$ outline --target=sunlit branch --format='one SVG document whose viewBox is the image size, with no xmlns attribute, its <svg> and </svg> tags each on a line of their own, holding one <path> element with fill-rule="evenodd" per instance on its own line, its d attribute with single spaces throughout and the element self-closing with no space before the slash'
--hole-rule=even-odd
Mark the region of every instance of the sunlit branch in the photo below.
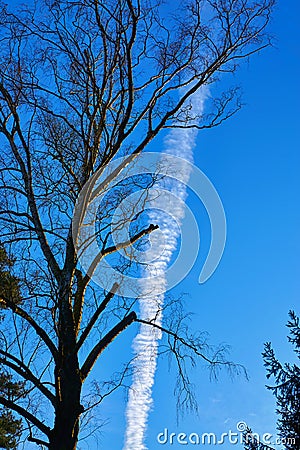
<svg viewBox="0 0 300 450">
<path fill-rule="evenodd" d="M 88 324 L 82 333 L 79 339 L 75 350 L 78 351 L 81 347 L 90 333 L 99 317 L 115 294 L 116 293 L 119 286 L 118 283 L 114 283 L 112 287 L 110 292 L 106 295 L 104 299 L 100 304 L 90 320 Z"/>
<path fill-rule="evenodd" d="M 81 376 L 83 381 L 86 378 L 100 355 L 111 342 L 123 331 L 131 324 L 135 321 L 137 316 L 135 312 L 131 312 L 126 316 L 114 327 L 96 344 L 87 357 L 81 369 Z"/>
</svg>

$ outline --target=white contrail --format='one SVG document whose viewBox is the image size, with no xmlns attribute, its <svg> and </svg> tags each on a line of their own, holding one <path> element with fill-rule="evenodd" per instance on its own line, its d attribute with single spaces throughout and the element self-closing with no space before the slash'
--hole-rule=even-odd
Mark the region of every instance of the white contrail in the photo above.
<svg viewBox="0 0 300 450">
<path fill-rule="evenodd" d="M 130 390 L 126 412 L 127 427 L 125 438 L 124 450 L 146 450 L 145 437 L 149 412 L 152 404 L 152 389 L 156 368 L 158 343 L 161 336 L 160 330 L 142 323 L 140 330 L 134 341 L 133 347 L 135 355 L 132 385 Z M 149 214 L 150 223 L 158 223 L 165 239 L 163 243 L 160 236 L 155 237 L 155 232 L 151 238 L 151 245 L 160 256 L 155 261 L 148 269 L 149 278 L 145 280 L 143 288 L 144 293 L 149 293 L 152 285 L 151 275 L 157 275 L 156 281 L 163 285 L 167 285 L 165 274 L 173 254 L 176 249 L 182 220 L 184 216 L 184 203 L 187 194 L 186 187 L 190 177 L 190 171 L 186 170 L 183 177 L 181 176 L 182 183 L 172 180 L 168 180 L 167 187 L 164 183 L 163 189 L 167 189 L 180 200 L 172 206 L 172 218 L 167 218 L 163 211 L 167 210 L 166 197 L 160 195 L 155 201 L 155 210 Z M 193 159 L 193 149 L 195 145 L 197 133 L 196 129 L 172 129 L 166 138 L 164 153 L 183 158 L 192 163 Z M 151 297 L 140 297 L 140 317 L 145 320 L 154 320 L 159 327 L 162 323 L 161 309 L 164 299 L 164 295 L 158 295 Z M 192 111 L 201 115 L 206 94 L 205 90 L 201 90 L 192 99 Z M 177 227 L 173 222 L 177 221 Z"/>
</svg>

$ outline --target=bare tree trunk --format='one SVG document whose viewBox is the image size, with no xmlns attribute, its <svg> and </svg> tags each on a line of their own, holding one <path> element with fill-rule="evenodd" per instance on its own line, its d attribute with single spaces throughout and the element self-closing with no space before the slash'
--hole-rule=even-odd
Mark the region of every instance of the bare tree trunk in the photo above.
<svg viewBox="0 0 300 450">
<path fill-rule="evenodd" d="M 54 427 L 50 435 L 49 444 L 49 450 L 76 450 L 79 430 L 79 420 L 80 414 L 84 411 L 80 403 L 81 383 L 79 372 L 77 368 L 78 364 L 77 357 L 73 358 L 67 358 L 57 376 L 59 380 L 61 399 L 57 406 L 55 414 L 55 422 Z"/>
<path fill-rule="evenodd" d="M 75 351 L 76 343 L 76 334 L 71 302 L 70 288 L 73 269 L 65 270 L 62 278 L 63 280 L 60 295 L 61 300 L 59 303 L 60 307 L 59 330 L 59 358 L 57 362 L 55 372 L 56 394 L 57 401 L 54 427 L 50 434 L 49 445 L 49 450 L 75 450 L 77 445 L 79 429 L 79 421 L 80 415 L 83 411 L 80 401 L 82 383 L 77 352 Z"/>
</svg>

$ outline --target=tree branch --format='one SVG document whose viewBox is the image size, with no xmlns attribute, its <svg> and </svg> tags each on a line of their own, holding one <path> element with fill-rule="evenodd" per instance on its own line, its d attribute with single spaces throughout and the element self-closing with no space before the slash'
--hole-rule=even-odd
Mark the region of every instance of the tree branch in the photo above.
<svg viewBox="0 0 300 450">
<path fill-rule="evenodd" d="M 221 361 L 214 361 L 205 356 L 203 353 L 199 352 L 199 351 L 196 346 L 193 345 L 188 342 L 183 338 L 178 335 L 174 332 L 163 327 L 159 325 L 154 322 L 148 321 L 141 319 L 136 318 L 135 321 L 139 323 L 154 327 L 154 328 L 158 329 L 164 333 L 165 333 L 170 336 L 171 336 L 176 340 L 180 342 L 185 346 L 191 349 L 198 356 L 199 356 L 211 364 L 221 363 Z"/>
<path fill-rule="evenodd" d="M 81 347 L 85 341 L 89 334 L 99 317 L 106 307 L 109 302 L 114 296 L 117 291 L 119 284 L 118 283 L 114 283 L 111 290 L 106 296 L 97 309 L 90 320 L 88 324 L 82 333 L 77 343 L 75 350 L 77 352 Z"/>
<path fill-rule="evenodd" d="M 36 438 L 31 435 L 29 436 L 28 436 L 27 440 L 30 442 L 37 443 L 35 444 L 40 445 L 44 446 L 49 447 L 49 443 L 40 439 Z"/>
<path fill-rule="evenodd" d="M 35 426 L 43 433 L 48 437 L 50 436 L 50 432 L 51 432 L 50 428 L 40 421 L 37 417 L 30 413 L 30 412 L 19 405 L 15 404 L 13 401 L 3 398 L 5 397 L 0 396 L 0 404 L 7 408 L 12 410 L 16 412 L 22 416 L 22 417 L 30 422 Z"/>
<path fill-rule="evenodd" d="M 56 278 L 60 279 L 60 268 L 51 250 L 45 234 L 43 228 L 37 207 L 32 186 L 32 180 L 30 156 L 29 148 L 23 136 L 20 124 L 20 119 L 17 110 L 17 106 L 9 93 L 2 83 L 0 83 L 0 91 L 3 95 L 12 114 L 15 122 L 14 129 L 17 133 L 24 149 L 27 159 L 27 167 L 18 149 L 13 136 L 14 131 L 10 132 L 2 122 L 1 132 L 5 135 L 11 147 L 13 153 L 22 173 L 28 205 L 30 209 L 32 217 L 40 244 L 43 253 Z"/>
<path fill-rule="evenodd" d="M 11 368 L 25 380 L 27 380 L 34 384 L 51 402 L 54 407 L 56 404 L 56 399 L 54 395 L 51 391 L 47 388 L 43 384 L 32 372 L 23 362 L 14 356 L 0 349 L 0 355 L 3 355 L 4 359 L 0 357 L 0 363 L 1 363 Z M 8 358 L 15 362 L 14 363 L 6 359 Z"/>
<path fill-rule="evenodd" d="M 3 304 L 10 309 L 19 316 L 24 319 L 33 327 L 36 332 L 47 346 L 56 362 L 58 354 L 56 347 L 44 329 L 40 327 L 34 319 L 24 310 L 13 302 L 3 297 L 1 298 L 0 299 L 0 304 L 2 303 Z"/>
<path fill-rule="evenodd" d="M 114 327 L 99 341 L 91 351 L 87 357 L 81 369 L 81 376 L 82 380 L 85 380 L 95 363 L 100 355 L 111 342 L 123 331 L 136 320 L 137 317 L 135 312 L 131 312 L 126 316 Z"/>
<path fill-rule="evenodd" d="M 144 236 L 159 228 L 159 225 L 150 224 L 146 229 L 142 230 L 128 240 L 113 246 L 108 247 L 104 249 L 95 257 L 90 266 L 87 273 L 84 278 L 84 283 L 88 282 L 95 270 L 101 259 L 107 255 L 111 254 L 119 250 L 124 249 L 132 245 Z"/>
</svg>

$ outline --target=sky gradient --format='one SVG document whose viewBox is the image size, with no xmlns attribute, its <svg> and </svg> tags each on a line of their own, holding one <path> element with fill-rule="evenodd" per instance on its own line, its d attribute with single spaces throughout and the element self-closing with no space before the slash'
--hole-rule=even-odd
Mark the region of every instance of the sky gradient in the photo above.
<svg viewBox="0 0 300 450">
<path fill-rule="evenodd" d="M 212 278 L 202 285 L 198 285 L 198 276 L 207 254 L 210 236 L 209 222 L 202 205 L 190 194 L 188 201 L 197 216 L 203 241 L 199 256 L 193 269 L 184 281 L 174 290 L 174 294 L 187 293 L 186 308 L 193 313 L 192 328 L 209 332 L 211 344 L 225 343 L 231 346 L 230 359 L 245 366 L 249 376 L 249 382 L 242 376 L 232 380 L 226 371 L 221 372 L 218 382 L 209 382 L 209 373 L 201 361 L 192 376 L 199 401 L 199 415 L 187 415 L 177 423 L 174 393 L 175 367 L 169 372 L 167 362 L 159 361 L 154 387 L 154 406 L 150 416 L 146 442 L 149 449 L 192 447 L 175 443 L 163 445 L 157 444 L 157 435 L 166 428 L 171 433 L 214 433 L 218 436 L 231 430 L 235 433 L 237 421 L 246 421 L 257 433 L 275 433 L 275 404 L 273 395 L 265 389 L 266 380 L 261 355 L 264 342 L 271 341 L 281 362 L 294 357 L 286 338 L 286 325 L 289 308 L 299 313 L 299 259 L 300 241 L 298 232 L 300 224 L 299 201 L 299 120 L 298 116 L 300 63 L 298 18 L 300 13 L 300 5 L 295 1 L 278 3 L 269 31 L 274 37 L 274 46 L 255 56 L 239 70 L 231 82 L 242 86 L 245 106 L 236 116 L 217 128 L 199 133 L 194 155 L 195 163 L 213 182 L 222 200 L 226 214 L 228 229 L 226 248 L 220 264 Z M 120 392 L 102 404 L 101 418 L 109 420 L 98 437 L 101 448 L 122 449 L 125 429 L 125 395 Z M 134 333 L 131 329 L 122 341 L 109 348 L 105 357 L 109 367 L 120 350 L 120 346 L 127 346 Z M 223 448 L 244 448 L 240 445 L 224 444 Z M 155 148 L 162 147 L 162 142 L 156 141 Z"/>
</svg>

